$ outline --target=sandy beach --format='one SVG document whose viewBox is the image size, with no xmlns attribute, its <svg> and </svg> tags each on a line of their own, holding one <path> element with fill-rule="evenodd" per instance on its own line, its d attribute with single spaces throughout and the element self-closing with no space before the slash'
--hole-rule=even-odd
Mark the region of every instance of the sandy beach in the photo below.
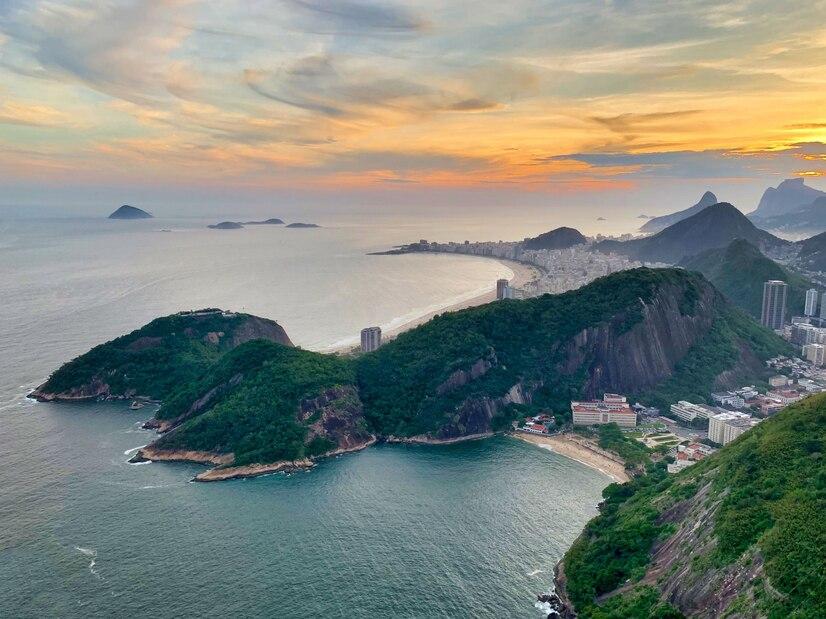
<svg viewBox="0 0 826 619">
<path fill-rule="evenodd" d="M 544 436 L 518 432 L 511 435 L 516 438 L 572 459 L 601 472 L 617 482 L 623 483 L 629 481 L 630 477 L 626 472 L 624 465 L 618 457 L 609 457 L 600 449 L 582 437 L 560 434 Z"/>
<path fill-rule="evenodd" d="M 492 282 L 490 290 L 468 299 L 432 311 L 415 318 L 397 327 L 382 332 L 382 338 L 385 342 L 394 338 L 404 332 L 427 322 L 435 316 L 442 313 L 456 311 L 489 303 L 496 299 L 495 282 Z M 506 266 L 513 272 L 513 276 L 508 280 L 511 287 L 519 288 L 523 287 L 529 282 L 539 277 L 541 273 L 538 267 L 510 260 L 494 258 Z M 358 350 L 358 344 L 348 344 L 343 346 L 326 349 L 323 352 L 353 352 Z"/>
</svg>

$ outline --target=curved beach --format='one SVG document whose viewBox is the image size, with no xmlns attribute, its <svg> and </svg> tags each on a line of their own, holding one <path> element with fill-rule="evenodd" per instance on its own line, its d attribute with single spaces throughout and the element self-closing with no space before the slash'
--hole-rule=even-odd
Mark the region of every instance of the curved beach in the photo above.
<svg viewBox="0 0 826 619">
<path fill-rule="evenodd" d="M 514 437 L 542 448 L 577 461 L 608 476 L 615 482 L 622 483 L 631 480 L 619 458 L 615 459 L 608 457 L 599 451 L 589 448 L 589 441 L 582 438 L 574 438 L 564 434 L 549 435 L 545 436 L 521 433 L 513 433 Z"/>
</svg>

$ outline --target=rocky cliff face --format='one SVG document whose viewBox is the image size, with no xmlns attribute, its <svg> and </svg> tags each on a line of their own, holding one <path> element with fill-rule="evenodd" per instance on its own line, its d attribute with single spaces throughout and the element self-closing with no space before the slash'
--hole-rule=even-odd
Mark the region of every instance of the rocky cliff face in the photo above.
<svg viewBox="0 0 826 619">
<path fill-rule="evenodd" d="M 336 446 L 331 451 L 340 452 L 351 451 L 365 446 L 375 441 L 375 437 L 367 431 L 363 416 L 363 407 L 357 391 L 352 385 L 333 387 L 316 397 L 302 400 L 298 414 L 299 422 L 310 423 L 305 443 L 309 444 L 317 437 L 329 440 Z"/>
<path fill-rule="evenodd" d="M 560 367 L 561 373 L 572 374 L 587 366 L 587 377 L 584 387 L 584 394 L 590 398 L 600 397 L 605 392 L 633 393 L 646 389 L 671 376 L 677 363 L 710 328 L 715 316 L 715 305 L 719 300 L 713 288 L 707 287 L 702 290 L 691 315 L 684 314 L 680 307 L 681 292 L 673 287 L 666 287 L 649 304 L 641 303 L 642 320 L 628 331 L 623 331 L 615 322 L 602 324 L 583 330 L 564 346 L 564 360 Z"/>
</svg>

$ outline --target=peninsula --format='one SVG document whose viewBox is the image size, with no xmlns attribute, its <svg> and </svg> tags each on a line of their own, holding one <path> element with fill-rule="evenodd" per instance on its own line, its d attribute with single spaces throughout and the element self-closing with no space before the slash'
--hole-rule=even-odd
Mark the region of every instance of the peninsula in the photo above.
<svg viewBox="0 0 826 619">
<path fill-rule="evenodd" d="M 762 360 L 787 351 L 787 344 L 740 313 L 701 275 L 680 270 L 639 268 L 603 277 L 577 291 L 522 300 L 506 300 L 443 315 L 404 333 L 372 353 L 354 357 L 317 353 L 293 347 L 278 324 L 248 315 L 209 310 L 163 317 L 128 335 L 98 347 L 60 368 L 32 396 L 47 400 L 150 397 L 163 402 L 150 424 L 164 434 L 137 454 L 137 459 L 185 460 L 211 463 L 215 472 L 198 476 L 205 481 L 308 465 L 318 458 L 366 447 L 377 441 L 447 442 L 503 431 L 528 410 L 552 413 L 561 425 L 570 421 L 570 400 L 610 392 L 628 393 L 645 402 L 706 393 L 735 381 L 761 379 L 766 372 Z"/>
</svg>

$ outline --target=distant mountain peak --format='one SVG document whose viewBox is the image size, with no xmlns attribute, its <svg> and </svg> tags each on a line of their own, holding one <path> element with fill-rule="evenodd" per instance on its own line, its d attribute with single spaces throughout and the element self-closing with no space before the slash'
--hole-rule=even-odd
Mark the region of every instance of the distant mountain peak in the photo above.
<svg viewBox="0 0 826 619">
<path fill-rule="evenodd" d="M 586 243 L 587 239 L 577 230 L 573 228 L 563 226 L 544 233 L 532 238 L 526 238 L 523 242 L 523 248 L 528 250 L 559 249 L 565 249 L 577 245 Z"/>
<path fill-rule="evenodd" d="M 776 188 L 770 187 L 766 189 L 756 209 L 749 216 L 756 221 L 767 218 L 780 216 L 792 213 L 809 205 L 821 196 L 826 196 L 826 192 L 815 189 L 806 185 L 802 177 L 783 180 Z"/>
<path fill-rule="evenodd" d="M 667 215 L 652 218 L 641 227 L 640 231 L 648 233 L 656 233 L 676 223 L 694 215 L 711 205 L 718 203 L 718 198 L 712 191 L 706 191 L 697 203 L 686 209 Z"/>
</svg>

